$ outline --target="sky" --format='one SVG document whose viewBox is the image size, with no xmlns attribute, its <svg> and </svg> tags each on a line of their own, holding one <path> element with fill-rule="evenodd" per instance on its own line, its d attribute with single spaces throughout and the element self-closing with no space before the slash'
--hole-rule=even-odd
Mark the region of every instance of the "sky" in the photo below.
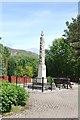
<svg viewBox="0 0 80 120">
<path fill-rule="evenodd" d="M 61 38 L 64 33 L 64 29 L 66 29 L 66 21 L 72 22 L 71 17 L 76 18 L 78 13 L 78 3 L 76 2 L 2 2 L 4 3 L 0 3 L 0 26 L 2 26 L 2 28 L 0 28 L 0 35 L 2 36 L 2 40 L 1 42 L 5 45 L 9 47 L 17 49 L 21 49 L 33 51 L 37 52 L 39 51 L 39 47 L 40 37 L 41 31 L 44 31 L 45 47 L 46 49 L 50 48 L 48 47 L 53 43 L 51 42 L 57 38 Z M 1 21 L 1 17 L 2 19 L 2 24 Z M 1 8 L 2 5 L 2 10 Z M 2 16 L 1 14 L 2 12 Z M 2 34 L 1 32 L 2 30 Z"/>
</svg>

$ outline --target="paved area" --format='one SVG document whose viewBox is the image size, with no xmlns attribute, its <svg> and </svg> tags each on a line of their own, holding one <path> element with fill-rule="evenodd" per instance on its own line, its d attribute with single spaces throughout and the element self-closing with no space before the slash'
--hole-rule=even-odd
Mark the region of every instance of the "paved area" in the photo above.
<svg viewBox="0 0 80 120">
<path fill-rule="evenodd" d="M 44 93 L 38 91 L 34 91 L 30 93 L 29 103 L 27 104 L 31 105 L 30 109 L 26 109 L 26 110 L 21 112 L 17 114 L 17 113 L 13 115 L 9 116 L 6 117 L 9 118 L 78 118 L 78 85 L 73 85 L 73 89 L 64 89 L 58 90 L 58 89 L 51 91 L 53 92 L 49 91 L 45 91 Z"/>
</svg>

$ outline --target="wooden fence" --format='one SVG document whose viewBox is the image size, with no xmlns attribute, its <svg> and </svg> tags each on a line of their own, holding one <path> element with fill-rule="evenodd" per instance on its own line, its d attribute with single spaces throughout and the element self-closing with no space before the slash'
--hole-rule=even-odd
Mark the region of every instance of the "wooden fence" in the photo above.
<svg viewBox="0 0 80 120">
<path fill-rule="evenodd" d="M 25 78 L 25 82 L 30 83 L 31 83 L 31 78 L 27 76 L 23 77 L 25 76 L 21 77 L 15 76 L 11 76 L 11 81 L 12 83 L 16 83 L 17 80 L 17 83 L 23 83 L 24 81 Z M 8 81 L 8 76 L 2 76 L 4 77 L 0 77 L 0 83 L 3 79 L 4 80 Z"/>
</svg>

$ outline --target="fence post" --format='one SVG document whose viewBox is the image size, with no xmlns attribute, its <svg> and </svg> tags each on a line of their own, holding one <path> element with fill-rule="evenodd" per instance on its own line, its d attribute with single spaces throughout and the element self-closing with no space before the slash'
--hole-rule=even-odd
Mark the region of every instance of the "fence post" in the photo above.
<svg viewBox="0 0 80 120">
<path fill-rule="evenodd" d="M 34 78 L 32 81 L 32 91 L 34 88 Z"/>
<path fill-rule="evenodd" d="M 80 77 L 78 83 L 79 85 L 80 83 Z"/>
<path fill-rule="evenodd" d="M 51 92 L 52 90 L 52 78 L 51 80 Z"/>
<path fill-rule="evenodd" d="M 11 84 L 11 75 L 8 75 L 8 79 Z"/>
<path fill-rule="evenodd" d="M 44 83 L 44 77 L 42 77 L 42 91 L 43 93 Z"/>
<path fill-rule="evenodd" d="M 25 77 L 22 78 L 24 78 L 23 83 L 23 87 L 25 87 Z"/>
<path fill-rule="evenodd" d="M 17 85 L 17 75 L 16 77 L 16 87 Z"/>
<path fill-rule="evenodd" d="M 68 88 L 68 77 L 67 79 L 67 90 Z"/>
<path fill-rule="evenodd" d="M 25 77 L 26 81 L 26 86 L 27 84 L 27 77 Z"/>
<path fill-rule="evenodd" d="M 4 80 L 4 76 L 2 76 L 2 80 Z"/>
</svg>

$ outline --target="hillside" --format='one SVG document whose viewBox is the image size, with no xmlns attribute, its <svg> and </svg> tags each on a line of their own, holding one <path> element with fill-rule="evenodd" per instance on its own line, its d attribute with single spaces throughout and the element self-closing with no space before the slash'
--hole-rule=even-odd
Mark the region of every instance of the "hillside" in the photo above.
<svg viewBox="0 0 80 120">
<path fill-rule="evenodd" d="M 19 55 L 17 56 L 21 55 L 34 57 L 38 57 L 38 54 L 35 53 L 30 51 L 23 50 L 10 48 L 8 47 L 10 53 L 12 53 L 10 54 L 14 56 Z"/>
</svg>

